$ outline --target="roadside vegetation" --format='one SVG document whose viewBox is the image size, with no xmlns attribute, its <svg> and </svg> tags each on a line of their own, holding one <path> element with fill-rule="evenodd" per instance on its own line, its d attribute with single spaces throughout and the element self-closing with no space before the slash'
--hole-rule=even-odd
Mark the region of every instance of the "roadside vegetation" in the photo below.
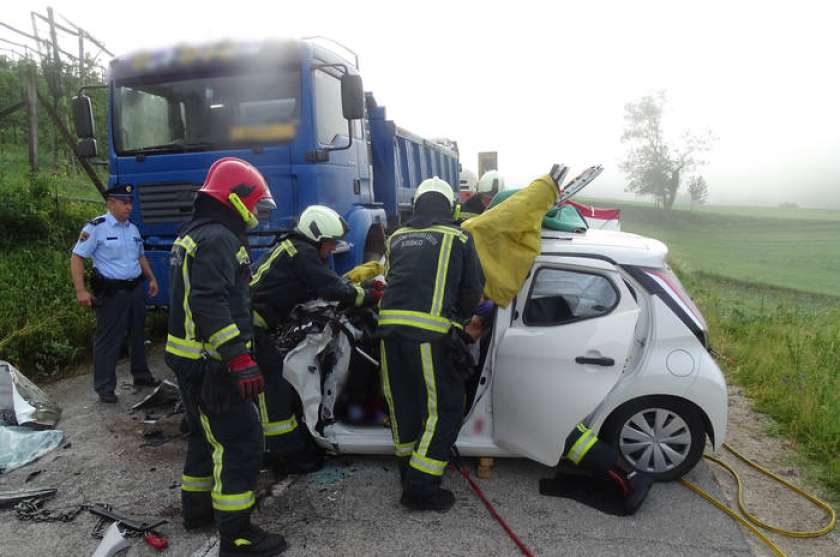
<svg viewBox="0 0 840 557">
<path fill-rule="evenodd" d="M 755 409 L 771 416 L 777 422 L 777 434 L 793 440 L 811 476 L 826 485 L 835 501 L 840 499 L 840 321 L 840 211 L 797 209 L 778 209 L 779 219 L 770 208 L 724 208 L 720 212 L 706 206 L 702 211 L 672 210 L 670 215 L 649 205 L 619 203 L 614 200 L 589 200 L 600 206 L 622 208 L 622 230 L 660 239 L 669 245 L 672 264 L 710 325 L 712 346 L 730 382 L 741 385 L 756 404 Z"/>
</svg>

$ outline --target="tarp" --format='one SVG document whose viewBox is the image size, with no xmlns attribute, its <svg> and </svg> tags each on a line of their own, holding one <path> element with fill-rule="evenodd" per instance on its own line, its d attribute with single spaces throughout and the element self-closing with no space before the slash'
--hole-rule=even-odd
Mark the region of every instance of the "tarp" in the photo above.
<svg viewBox="0 0 840 557">
<path fill-rule="evenodd" d="M 61 408 L 50 399 L 43 390 L 39 388 L 8 362 L 0 361 L 0 424 L 26 426 L 36 428 L 51 428 L 55 426 L 61 415 Z"/>
<path fill-rule="evenodd" d="M 546 175 L 534 181 L 528 186 L 511 194 L 505 202 L 488 209 L 483 213 L 464 222 L 462 227 L 472 233 L 486 280 L 484 292 L 485 296 L 505 308 L 520 289 L 535 258 L 540 252 L 542 223 L 546 212 L 553 207 L 558 197 L 558 189 L 550 176 Z"/>
<path fill-rule="evenodd" d="M 547 229 L 571 232 L 585 231 L 588 227 L 587 222 L 572 204 L 565 202 L 561 206 L 550 208 L 545 214 L 542 220 L 542 227 Z M 487 208 L 492 208 L 500 204 L 520 190 L 506 190 L 495 195 Z"/>
</svg>

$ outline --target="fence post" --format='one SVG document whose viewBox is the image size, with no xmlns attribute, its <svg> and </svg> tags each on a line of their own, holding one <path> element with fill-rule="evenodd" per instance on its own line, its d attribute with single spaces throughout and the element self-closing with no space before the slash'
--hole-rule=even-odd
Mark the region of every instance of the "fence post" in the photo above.
<svg viewBox="0 0 840 557">
<path fill-rule="evenodd" d="M 29 133 L 28 134 L 28 150 L 30 170 L 33 175 L 38 171 L 38 124 L 37 109 L 38 101 L 37 97 L 36 80 L 34 65 L 29 64 L 25 76 L 25 91 Z"/>
</svg>

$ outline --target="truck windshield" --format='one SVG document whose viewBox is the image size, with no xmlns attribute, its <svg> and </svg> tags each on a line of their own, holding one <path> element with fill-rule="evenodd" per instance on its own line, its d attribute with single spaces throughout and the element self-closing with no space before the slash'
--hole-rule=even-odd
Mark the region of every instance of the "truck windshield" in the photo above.
<svg viewBox="0 0 840 557">
<path fill-rule="evenodd" d="M 243 73 L 213 76 L 176 78 L 163 81 L 156 76 L 115 83 L 114 92 L 114 134 L 116 149 L 119 154 L 127 154 L 205 150 L 291 141 L 295 136 L 299 107 L 300 73 L 291 69 L 277 69 L 269 73 Z"/>
</svg>

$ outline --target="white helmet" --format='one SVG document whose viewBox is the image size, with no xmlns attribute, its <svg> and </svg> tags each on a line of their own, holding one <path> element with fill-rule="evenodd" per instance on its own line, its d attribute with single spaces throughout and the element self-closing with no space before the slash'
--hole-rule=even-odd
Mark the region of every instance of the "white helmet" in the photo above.
<svg viewBox="0 0 840 557">
<path fill-rule="evenodd" d="M 477 188 L 478 193 L 494 194 L 503 191 L 505 188 L 505 184 L 503 176 L 496 170 L 491 170 L 484 173 L 480 179 Z"/>
<path fill-rule="evenodd" d="M 449 202 L 450 208 L 454 207 L 455 201 L 454 192 L 451 186 L 445 181 L 436 176 L 422 181 L 416 191 L 413 200 L 415 204 L 416 204 L 421 195 L 430 192 L 435 192 L 444 196 L 447 200 Z"/>
<path fill-rule="evenodd" d="M 338 240 L 344 236 L 349 230 L 349 227 L 344 219 L 335 211 L 329 207 L 318 205 L 313 205 L 306 208 L 302 213 L 295 229 L 299 233 L 313 241 L 318 242 L 329 239 Z"/>
</svg>

